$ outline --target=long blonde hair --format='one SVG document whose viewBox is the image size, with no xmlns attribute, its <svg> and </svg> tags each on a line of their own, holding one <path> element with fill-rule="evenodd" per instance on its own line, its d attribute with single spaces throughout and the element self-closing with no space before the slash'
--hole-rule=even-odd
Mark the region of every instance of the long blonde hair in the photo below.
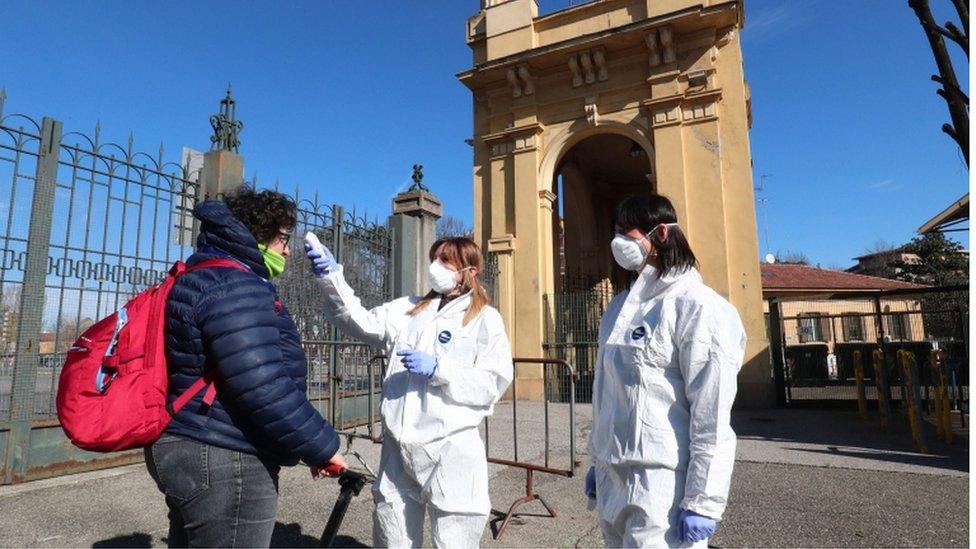
<svg viewBox="0 0 976 549">
<path fill-rule="evenodd" d="M 484 268 L 484 260 L 479 246 L 471 238 L 461 237 L 445 237 L 437 240 L 432 246 L 429 252 L 429 258 L 431 262 L 439 259 L 445 264 L 459 266 L 463 269 L 461 286 L 462 294 L 471 291 L 471 303 L 463 319 L 462 325 L 466 326 L 471 320 L 477 317 L 484 308 L 490 304 L 489 297 L 479 278 Z M 439 295 L 436 291 L 431 290 L 408 312 L 408 316 L 414 316 L 424 309 L 435 298 Z M 473 274 L 469 268 L 475 268 L 477 274 Z"/>
</svg>

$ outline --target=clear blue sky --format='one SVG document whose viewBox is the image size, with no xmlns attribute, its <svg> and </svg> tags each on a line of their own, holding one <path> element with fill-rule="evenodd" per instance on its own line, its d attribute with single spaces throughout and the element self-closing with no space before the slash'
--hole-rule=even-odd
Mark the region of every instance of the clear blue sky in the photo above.
<svg viewBox="0 0 976 549">
<path fill-rule="evenodd" d="M 0 19 L 0 83 L 8 94 L 6 111 L 63 119 L 67 131 L 89 131 L 99 119 L 105 137 L 124 142 L 132 129 L 142 150 L 155 151 L 161 141 L 177 160 L 180 147 L 208 148 L 209 120 L 229 80 L 233 85 L 239 116 L 247 124 L 241 137 L 247 175 L 320 194 L 322 199 L 387 215 L 391 198 L 408 183 L 412 164 L 424 163 L 427 184 L 445 200 L 447 213 L 471 219 L 471 150 L 463 141 L 471 135 L 471 99 L 454 74 L 471 66 L 470 52 L 464 41 L 465 18 L 478 10 L 478 0 L 259 3 L 218 1 L 122 2 L 6 1 Z M 751 135 L 755 177 L 767 174 L 769 250 L 760 227 L 762 251 L 797 250 L 824 265 L 844 266 L 879 239 L 900 243 L 910 239 L 919 225 L 968 190 L 968 171 L 956 147 L 938 128 L 949 116 L 929 77 L 935 70 L 933 57 L 913 13 L 902 0 L 748 0 L 744 41 L 746 74 L 752 89 L 754 123 Z M 951 15 L 950 0 L 934 0 L 940 21 Z M 569 0 L 542 0 L 543 13 L 567 6 Z M 969 87 L 964 55 L 955 58 L 965 89 Z"/>
</svg>

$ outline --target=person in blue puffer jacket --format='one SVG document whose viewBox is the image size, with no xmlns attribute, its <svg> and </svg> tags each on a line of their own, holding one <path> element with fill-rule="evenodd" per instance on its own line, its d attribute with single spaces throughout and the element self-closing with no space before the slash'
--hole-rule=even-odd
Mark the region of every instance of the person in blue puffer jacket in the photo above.
<svg viewBox="0 0 976 549">
<path fill-rule="evenodd" d="M 338 435 L 306 398 L 307 364 L 296 325 L 280 301 L 271 280 L 283 272 L 292 231 L 296 224 L 296 205 L 286 195 L 244 187 L 219 201 L 207 200 L 195 206 L 194 215 L 201 223 L 196 252 L 187 261 L 187 267 L 218 257 L 234 260 L 247 269 L 207 268 L 183 274 L 172 289 L 165 309 L 165 337 L 170 406 L 200 378 L 213 379 L 216 395 L 209 406 L 206 391 L 200 391 L 175 416 L 162 437 L 145 450 L 147 468 L 165 498 L 170 519 L 169 546 L 242 547 L 269 547 L 275 523 L 280 467 L 305 462 L 317 479 L 330 464 L 345 468 Z"/>
</svg>

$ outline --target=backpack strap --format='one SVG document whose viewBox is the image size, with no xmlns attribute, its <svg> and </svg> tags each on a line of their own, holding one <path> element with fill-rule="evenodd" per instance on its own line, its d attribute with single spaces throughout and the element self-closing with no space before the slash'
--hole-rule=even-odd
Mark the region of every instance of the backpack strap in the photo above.
<svg viewBox="0 0 976 549">
<path fill-rule="evenodd" d="M 175 416 L 183 407 L 205 387 L 207 388 L 203 398 L 203 403 L 208 407 L 212 405 L 216 396 L 215 377 L 212 373 L 208 372 L 198 379 L 182 394 L 171 404 L 166 405 L 171 416 Z"/>
<path fill-rule="evenodd" d="M 206 387 L 203 399 L 203 404 L 208 407 L 212 405 L 216 397 L 216 375 L 211 372 L 205 372 L 203 376 L 198 379 L 182 394 L 171 404 L 166 405 L 171 416 L 175 416 L 183 407 Z M 175 276 L 181 276 L 188 273 L 209 268 L 229 268 L 245 272 L 252 272 L 250 268 L 238 261 L 230 258 L 215 258 L 202 261 L 176 273 Z"/>
</svg>

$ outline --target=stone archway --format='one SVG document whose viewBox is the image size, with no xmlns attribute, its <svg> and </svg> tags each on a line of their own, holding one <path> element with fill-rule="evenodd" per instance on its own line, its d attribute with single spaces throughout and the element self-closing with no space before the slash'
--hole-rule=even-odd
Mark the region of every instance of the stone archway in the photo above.
<svg viewBox="0 0 976 549">
<path fill-rule="evenodd" d="M 557 166 L 553 185 L 557 199 L 554 211 L 558 247 L 554 252 L 556 280 L 554 290 L 558 292 L 587 291 L 595 287 L 620 287 L 624 278 L 614 264 L 608 244 L 613 234 L 612 222 L 613 212 L 617 204 L 629 195 L 654 193 L 653 159 L 649 158 L 646 150 L 633 140 L 618 133 L 598 133 L 577 142 L 566 150 Z"/>
<path fill-rule="evenodd" d="M 481 11 L 468 20 L 467 41 L 473 52 L 473 67 L 457 76 L 473 95 L 474 236 L 498 262 L 497 303 L 509 331 L 516 356 L 541 357 L 546 333 L 545 298 L 564 288 L 563 250 L 583 273 L 605 281 L 610 279 L 609 208 L 631 191 L 643 189 L 670 197 L 699 260 L 704 281 L 738 307 L 750 341 L 740 379 L 740 399 L 754 406 L 772 405 L 773 395 L 763 315 L 749 145 L 750 108 L 739 35 L 743 23 L 742 0 L 619 0 L 588 3 L 540 16 L 535 0 L 484 0 Z M 539 398 L 543 388 L 541 368 L 521 367 L 518 372 L 520 397 Z M 628 156 L 635 143 L 647 155 L 643 165 Z M 637 165 L 650 169 L 645 187 Z M 565 247 L 560 228 L 567 225 Z"/>
</svg>

